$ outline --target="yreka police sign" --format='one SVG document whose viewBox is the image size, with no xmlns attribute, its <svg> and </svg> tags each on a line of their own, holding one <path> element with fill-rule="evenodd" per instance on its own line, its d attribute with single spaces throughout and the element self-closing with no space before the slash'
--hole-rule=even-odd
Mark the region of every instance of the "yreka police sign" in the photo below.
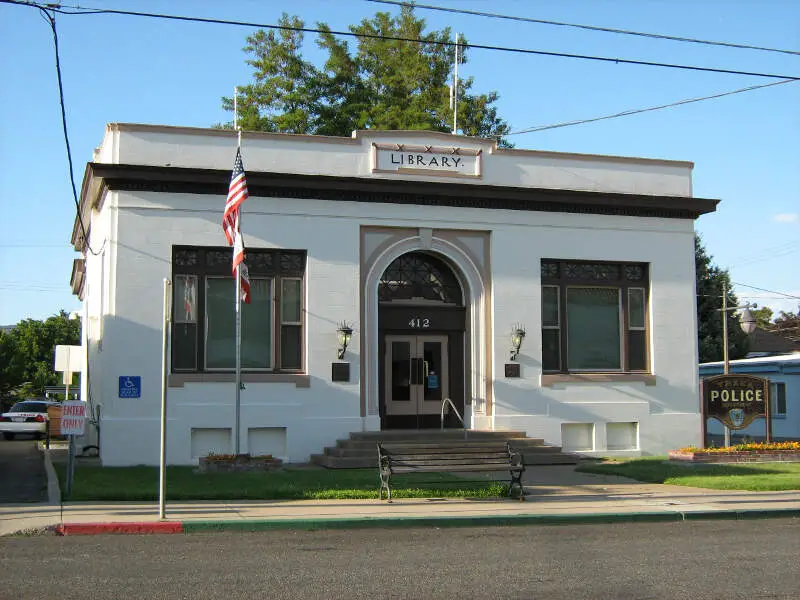
<svg viewBox="0 0 800 600">
<path fill-rule="evenodd" d="M 769 380 L 757 376 L 735 374 L 737 375 L 722 375 L 703 379 L 703 398 L 705 417 L 715 417 L 731 430 L 738 430 L 747 427 L 755 418 L 763 417 L 769 420 Z"/>
</svg>

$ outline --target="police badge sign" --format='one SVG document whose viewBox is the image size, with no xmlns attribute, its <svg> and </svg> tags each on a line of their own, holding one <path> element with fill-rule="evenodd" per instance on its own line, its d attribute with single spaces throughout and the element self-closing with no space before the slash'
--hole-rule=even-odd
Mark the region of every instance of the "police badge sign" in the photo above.
<svg viewBox="0 0 800 600">
<path fill-rule="evenodd" d="M 733 425 L 732 429 L 733 428 L 739 428 L 743 425 L 745 417 L 745 413 L 743 409 L 738 408 L 736 409 L 731 409 L 728 414 L 730 421 Z"/>
<path fill-rule="evenodd" d="M 763 417 L 769 419 L 769 379 L 748 375 L 721 375 L 703 379 L 703 399 L 705 416 L 716 418 L 733 431 L 745 428 L 756 418 Z"/>
</svg>

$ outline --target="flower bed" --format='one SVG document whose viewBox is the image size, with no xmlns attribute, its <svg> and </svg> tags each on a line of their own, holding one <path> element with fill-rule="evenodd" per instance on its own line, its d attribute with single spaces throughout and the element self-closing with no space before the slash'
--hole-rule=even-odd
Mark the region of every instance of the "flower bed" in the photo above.
<svg viewBox="0 0 800 600">
<path fill-rule="evenodd" d="M 699 463 L 737 463 L 760 462 L 800 462 L 800 442 L 780 442 L 778 443 L 745 443 L 730 447 L 712 448 L 703 448 L 689 447 L 669 452 L 669 460 L 684 461 Z"/>
<path fill-rule="evenodd" d="M 277 470 L 282 467 L 282 462 L 271 455 L 252 456 L 248 454 L 233 455 L 223 454 L 211 454 L 199 459 L 199 472 L 203 473 L 216 472 L 245 472 L 260 471 L 264 472 Z"/>
</svg>

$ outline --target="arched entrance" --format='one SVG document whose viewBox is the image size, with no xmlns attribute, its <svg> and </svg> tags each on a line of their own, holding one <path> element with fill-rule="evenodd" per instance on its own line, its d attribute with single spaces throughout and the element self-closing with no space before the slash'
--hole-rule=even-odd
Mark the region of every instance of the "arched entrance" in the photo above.
<svg viewBox="0 0 800 600">
<path fill-rule="evenodd" d="M 464 287 L 452 266 L 440 255 L 423 251 L 412 251 L 396 257 L 384 271 L 378 283 L 378 314 L 379 356 L 384 358 L 379 362 L 379 408 L 382 429 L 439 428 L 443 400 L 449 397 L 463 416 L 466 402 L 465 368 L 465 335 L 467 320 Z M 465 426 L 450 412 L 444 426 L 459 427 Z"/>
</svg>

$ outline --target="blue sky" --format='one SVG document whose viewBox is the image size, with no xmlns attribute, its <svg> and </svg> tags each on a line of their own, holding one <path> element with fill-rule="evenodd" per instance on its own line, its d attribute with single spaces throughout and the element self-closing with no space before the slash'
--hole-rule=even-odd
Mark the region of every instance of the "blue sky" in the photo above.
<svg viewBox="0 0 800 600">
<path fill-rule="evenodd" d="M 687 160 L 694 162 L 694 195 L 722 199 L 718 212 L 701 217 L 696 224 L 715 263 L 731 270 L 732 281 L 800 297 L 800 88 L 800 81 L 676 108 L 594 123 L 510 137 L 519 148 Z M 61 309 L 74 310 L 80 306 L 68 287 L 72 261 L 77 256 L 68 244 L 75 215 L 61 128 L 51 30 L 35 9 L 0 3 L 0 198 L 6 223 L 0 242 L 0 325 L 13 324 L 24 318 L 45 318 Z M 220 107 L 220 98 L 252 78 L 242 48 L 252 28 L 178 22 L 117 15 L 57 16 L 69 132 L 78 188 L 87 161 L 101 140 L 106 122 L 131 122 L 205 127 L 231 118 Z M 776 81 L 761 77 L 696 72 L 549 57 L 471 50 L 460 75 L 475 77 L 475 91 L 499 91 L 499 111 L 515 130 L 647 107 Z M 558 2 L 486 0 L 428 0 L 432 4 L 535 18 L 800 51 L 800 3 L 793 0 L 567 0 Z M 430 28 L 452 27 L 473 43 L 800 76 L 800 56 L 692 44 L 420 10 Z M 228 0 L 66 0 L 83 8 L 113 8 L 275 24 L 283 10 L 301 16 L 309 26 L 321 20 L 338 30 L 382 10 L 396 13 L 396 8 L 360 0 Z M 797 311 L 799 301 L 737 285 L 738 296 L 777 309 Z M 321 58 L 310 36 L 306 38 L 305 53 L 312 60 Z"/>
</svg>

